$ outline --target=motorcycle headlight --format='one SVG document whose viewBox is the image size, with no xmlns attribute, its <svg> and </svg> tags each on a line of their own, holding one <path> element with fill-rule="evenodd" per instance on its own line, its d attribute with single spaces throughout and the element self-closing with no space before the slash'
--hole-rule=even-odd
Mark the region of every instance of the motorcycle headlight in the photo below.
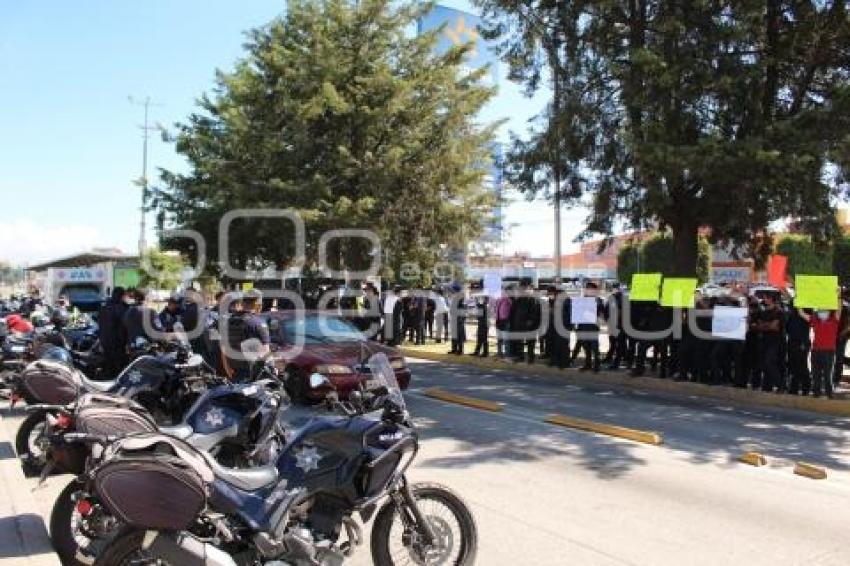
<svg viewBox="0 0 850 566">
<path fill-rule="evenodd" d="M 404 358 L 397 358 L 399 359 L 394 359 L 390 361 L 390 366 L 391 364 L 392 369 L 397 370 L 403 369 L 406 367 L 406 363 Z"/>
<path fill-rule="evenodd" d="M 319 365 L 314 368 L 314 372 L 326 375 L 330 375 L 349 374 L 353 373 L 352 368 L 342 365 L 331 364 L 327 365 Z"/>
</svg>

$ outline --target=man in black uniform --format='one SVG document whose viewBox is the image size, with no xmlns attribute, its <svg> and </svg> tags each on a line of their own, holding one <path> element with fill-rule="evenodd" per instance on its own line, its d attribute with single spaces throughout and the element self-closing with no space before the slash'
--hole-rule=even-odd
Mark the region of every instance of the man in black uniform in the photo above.
<svg viewBox="0 0 850 566">
<path fill-rule="evenodd" d="M 474 353 L 471 355 L 483 357 L 488 357 L 489 353 L 489 343 L 488 339 L 489 329 L 489 296 L 483 295 L 476 299 L 476 344 Z"/>
<path fill-rule="evenodd" d="M 451 349 L 448 354 L 462 355 L 463 353 L 464 344 L 466 340 L 466 330 L 465 326 L 467 313 L 466 310 L 466 296 L 459 284 L 455 284 L 452 288 L 453 293 L 449 296 L 449 321 L 451 337 Z"/>
<path fill-rule="evenodd" d="M 270 352 L 270 335 L 268 327 L 264 319 L 259 316 L 262 303 L 262 294 L 257 290 L 250 290 L 243 295 L 241 302 L 238 298 L 233 301 L 233 312 L 227 317 L 226 332 L 226 338 L 231 350 L 225 354 L 225 369 L 232 379 L 238 381 L 250 380 L 256 375 L 256 363 L 265 358 Z"/>
<path fill-rule="evenodd" d="M 123 322 L 127 338 L 127 342 L 131 347 L 138 338 L 142 338 L 149 341 L 157 337 L 148 334 L 148 329 L 159 332 L 163 331 L 159 318 L 155 310 L 146 304 L 147 292 L 141 288 L 134 291 L 134 303 L 126 312 L 123 317 Z"/>
<path fill-rule="evenodd" d="M 128 364 L 126 348 L 127 341 L 123 321 L 124 316 L 128 308 L 127 303 L 129 298 L 123 287 L 115 287 L 109 300 L 99 309 L 98 318 L 99 340 L 104 353 L 107 369 L 107 375 L 115 376 Z"/>
<path fill-rule="evenodd" d="M 179 297 L 172 295 L 168 300 L 166 305 L 159 315 L 161 327 L 167 332 L 174 332 L 174 325 L 178 322 L 182 322 L 182 311 Z"/>
<path fill-rule="evenodd" d="M 786 325 L 786 330 L 788 341 L 788 367 L 790 379 L 789 393 L 796 395 L 802 391 L 803 396 L 808 396 L 811 389 L 811 377 L 808 364 L 811 347 L 810 332 L 810 323 L 801 316 L 797 309 L 790 308 Z"/>
<path fill-rule="evenodd" d="M 761 339 L 760 358 L 763 376 L 762 391 L 771 391 L 775 389 L 781 392 L 785 391 L 785 385 L 781 382 L 780 363 L 781 341 L 784 334 L 784 323 L 782 311 L 778 304 L 777 299 L 773 294 L 767 293 L 764 297 L 764 309 L 760 314 L 757 325 Z"/>
</svg>

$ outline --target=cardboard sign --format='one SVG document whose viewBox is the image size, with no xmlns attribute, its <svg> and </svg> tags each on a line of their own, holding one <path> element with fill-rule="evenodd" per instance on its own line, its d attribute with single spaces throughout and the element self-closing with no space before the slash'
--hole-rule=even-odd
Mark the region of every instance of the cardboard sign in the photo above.
<svg viewBox="0 0 850 566">
<path fill-rule="evenodd" d="M 502 278 L 500 273 L 495 271 L 489 271 L 484 273 L 483 286 L 485 294 L 492 298 L 497 298 L 501 296 L 502 290 Z"/>
<path fill-rule="evenodd" d="M 713 308 L 712 327 L 712 336 L 719 338 L 735 340 L 746 340 L 748 309 L 744 307 L 717 306 Z"/>
<path fill-rule="evenodd" d="M 838 293 L 839 288 L 837 276 L 798 275 L 795 279 L 795 287 L 796 295 L 794 304 L 798 308 L 810 308 L 820 310 L 838 310 L 839 306 Z"/>
<path fill-rule="evenodd" d="M 253 290 L 254 286 L 253 282 L 243 282 L 241 285 L 241 289 L 244 291 Z"/>
<path fill-rule="evenodd" d="M 661 302 L 662 306 L 667 307 L 694 308 L 694 295 L 698 281 L 696 278 L 665 278 L 662 285 Z"/>
<path fill-rule="evenodd" d="M 786 276 L 787 269 L 788 257 L 781 255 L 772 255 L 769 259 L 767 268 L 768 278 L 768 283 L 773 286 L 779 289 L 786 289 L 787 274 Z"/>
<path fill-rule="evenodd" d="M 658 273 L 636 273 L 632 275 L 632 280 L 629 292 L 629 301 L 658 301 L 662 280 L 662 274 Z"/>
<path fill-rule="evenodd" d="M 570 303 L 571 307 L 570 324 L 598 324 L 597 311 L 597 299 L 594 297 L 577 297 L 571 299 Z"/>
</svg>

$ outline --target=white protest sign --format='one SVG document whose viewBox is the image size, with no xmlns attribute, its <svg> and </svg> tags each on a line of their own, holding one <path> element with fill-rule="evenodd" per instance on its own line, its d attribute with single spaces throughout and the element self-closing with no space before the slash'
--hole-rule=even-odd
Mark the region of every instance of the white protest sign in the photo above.
<svg viewBox="0 0 850 566">
<path fill-rule="evenodd" d="M 570 320 L 571 324 L 598 324 L 597 313 L 597 299 L 594 297 L 578 297 L 571 299 L 571 313 Z"/>
<path fill-rule="evenodd" d="M 712 329 L 712 336 L 719 338 L 738 340 L 746 340 L 748 308 L 743 307 L 717 306 L 713 308 Z"/>
<path fill-rule="evenodd" d="M 501 296 L 502 290 L 502 278 L 500 273 L 495 271 L 489 271 L 484 273 L 483 286 L 485 294 L 492 298 L 497 298 Z"/>
</svg>

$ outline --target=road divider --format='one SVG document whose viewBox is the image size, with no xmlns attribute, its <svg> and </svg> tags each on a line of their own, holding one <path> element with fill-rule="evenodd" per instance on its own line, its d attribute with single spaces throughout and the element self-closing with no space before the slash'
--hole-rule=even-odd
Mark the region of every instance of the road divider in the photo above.
<svg viewBox="0 0 850 566">
<path fill-rule="evenodd" d="M 503 405 L 499 403 L 458 394 L 451 393 L 439 388 L 429 388 L 423 392 L 425 396 L 443 401 L 462 405 L 482 410 L 493 412 L 499 412 L 503 411 Z"/>
<path fill-rule="evenodd" d="M 757 452 L 747 452 L 739 457 L 738 461 L 752 466 L 759 467 L 763 466 L 767 464 L 767 460 L 765 456 Z"/>
<path fill-rule="evenodd" d="M 827 479 L 827 470 L 823 467 L 813 464 L 802 462 L 797 462 L 794 469 L 794 474 L 813 479 Z"/>
<path fill-rule="evenodd" d="M 572 417 L 556 414 L 548 416 L 544 421 L 547 423 L 574 429 L 621 438 L 637 442 L 653 445 L 661 445 L 663 442 L 663 437 L 661 433 L 634 429 Z"/>
</svg>

